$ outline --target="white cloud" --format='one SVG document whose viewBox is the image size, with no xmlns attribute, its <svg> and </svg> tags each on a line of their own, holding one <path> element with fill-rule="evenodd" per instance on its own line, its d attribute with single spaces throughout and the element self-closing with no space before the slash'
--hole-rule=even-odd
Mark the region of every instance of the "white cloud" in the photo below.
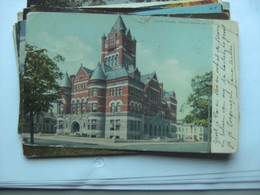
<svg viewBox="0 0 260 195">
<path fill-rule="evenodd" d="M 46 32 L 42 32 L 35 36 L 34 40 L 31 40 L 31 44 L 36 45 L 37 45 L 42 48 L 47 48 L 47 49 L 51 55 L 54 55 L 59 54 L 66 58 L 66 63 L 79 63 L 83 62 L 92 64 L 93 52 L 94 54 L 92 47 L 90 46 L 85 42 L 81 40 L 77 37 L 76 36 L 66 35 L 67 36 L 57 38 L 54 36 L 45 31 Z"/>
<path fill-rule="evenodd" d="M 93 52 L 92 48 L 85 43 L 77 37 L 76 37 L 68 35 L 62 39 L 54 40 L 51 48 L 52 51 L 60 54 L 64 56 L 68 62 L 83 62 L 87 61 L 93 56 Z"/>
</svg>

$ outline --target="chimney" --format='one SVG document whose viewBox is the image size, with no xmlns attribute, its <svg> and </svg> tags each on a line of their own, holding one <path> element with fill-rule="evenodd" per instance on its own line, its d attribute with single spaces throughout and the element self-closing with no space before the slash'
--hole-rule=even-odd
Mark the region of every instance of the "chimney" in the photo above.
<svg viewBox="0 0 260 195">
<path fill-rule="evenodd" d="M 74 84 L 75 76 L 76 75 L 71 75 L 70 78 L 72 85 Z"/>
</svg>

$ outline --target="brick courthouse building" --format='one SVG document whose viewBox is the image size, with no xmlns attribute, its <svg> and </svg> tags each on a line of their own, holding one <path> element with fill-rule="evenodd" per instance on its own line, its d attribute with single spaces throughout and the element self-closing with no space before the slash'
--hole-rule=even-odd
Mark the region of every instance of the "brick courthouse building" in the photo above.
<svg viewBox="0 0 260 195">
<path fill-rule="evenodd" d="M 130 139 L 145 139 L 175 137 L 176 107 L 177 102 L 174 92 L 166 92 L 163 88 L 163 84 L 159 82 L 155 72 L 146 75 L 142 75 L 136 65 L 136 40 L 132 37 L 129 29 L 127 29 L 120 15 L 108 35 L 102 37 L 102 44 L 101 61 L 94 70 L 90 70 L 82 65 L 76 74 L 70 76 L 66 73 L 60 85 L 63 90 L 62 98 L 59 101 L 57 109 L 57 133 L 68 134 L 77 134 L 89 137 L 103 138 Z"/>
</svg>

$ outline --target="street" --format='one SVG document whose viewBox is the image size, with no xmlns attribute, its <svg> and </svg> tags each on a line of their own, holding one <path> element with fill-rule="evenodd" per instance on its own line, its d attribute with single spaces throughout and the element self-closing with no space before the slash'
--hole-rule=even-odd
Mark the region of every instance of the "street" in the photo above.
<svg viewBox="0 0 260 195">
<path fill-rule="evenodd" d="M 110 139 L 100 138 L 92 138 L 80 137 L 66 136 L 44 135 L 35 134 L 35 145 L 44 146 L 68 147 L 90 148 L 111 149 L 133 150 L 152 151 L 165 151 L 170 152 L 168 151 L 179 152 L 204 152 L 204 153 L 208 151 L 208 142 L 176 142 L 154 141 L 141 141 L 139 140 L 131 142 L 125 141 L 127 142 L 114 142 Z M 24 135 L 26 145 L 27 144 L 30 144 L 29 134 Z"/>
</svg>

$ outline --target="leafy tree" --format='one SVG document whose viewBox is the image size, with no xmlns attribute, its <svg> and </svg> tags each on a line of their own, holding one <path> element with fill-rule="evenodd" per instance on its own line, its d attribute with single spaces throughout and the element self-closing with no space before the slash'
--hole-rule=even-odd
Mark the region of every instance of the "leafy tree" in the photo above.
<svg viewBox="0 0 260 195">
<path fill-rule="evenodd" d="M 34 142 L 34 115 L 43 112 L 47 112 L 52 105 L 50 104 L 57 100 L 60 96 L 60 88 L 58 84 L 58 80 L 62 79 L 63 75 L 60 71 L 56 63 L 65 60 L 62 56 L 58 55 L 52 60 L 47 54 L 47 49 L 39 49 L 33 46 L 27 45 L 26 48 L 25 66 L 23 80 L 23 91 L 22 95 L 23 103 L 23 110 L 25 115 L 29 115 L 30 121 L 30 132 L 31 144 L 35 143 Z"/>
<path fill-rule="evenodd" d="M 191 110 L 190 112 L 185 118 L 185 122 L 188 123 L 193 123 L 205 126 L 209 125 L 208 124 L 209 118 L 211 118 L 211 110 L 212 86 L 212 71 L 208 72 L 203 75 L 198 75 L 193 78 L 192 78 L 191 82 L 192 92 L 189 96 L 187 100 L 187 105 L 191 106 Z"/>
</svg>

